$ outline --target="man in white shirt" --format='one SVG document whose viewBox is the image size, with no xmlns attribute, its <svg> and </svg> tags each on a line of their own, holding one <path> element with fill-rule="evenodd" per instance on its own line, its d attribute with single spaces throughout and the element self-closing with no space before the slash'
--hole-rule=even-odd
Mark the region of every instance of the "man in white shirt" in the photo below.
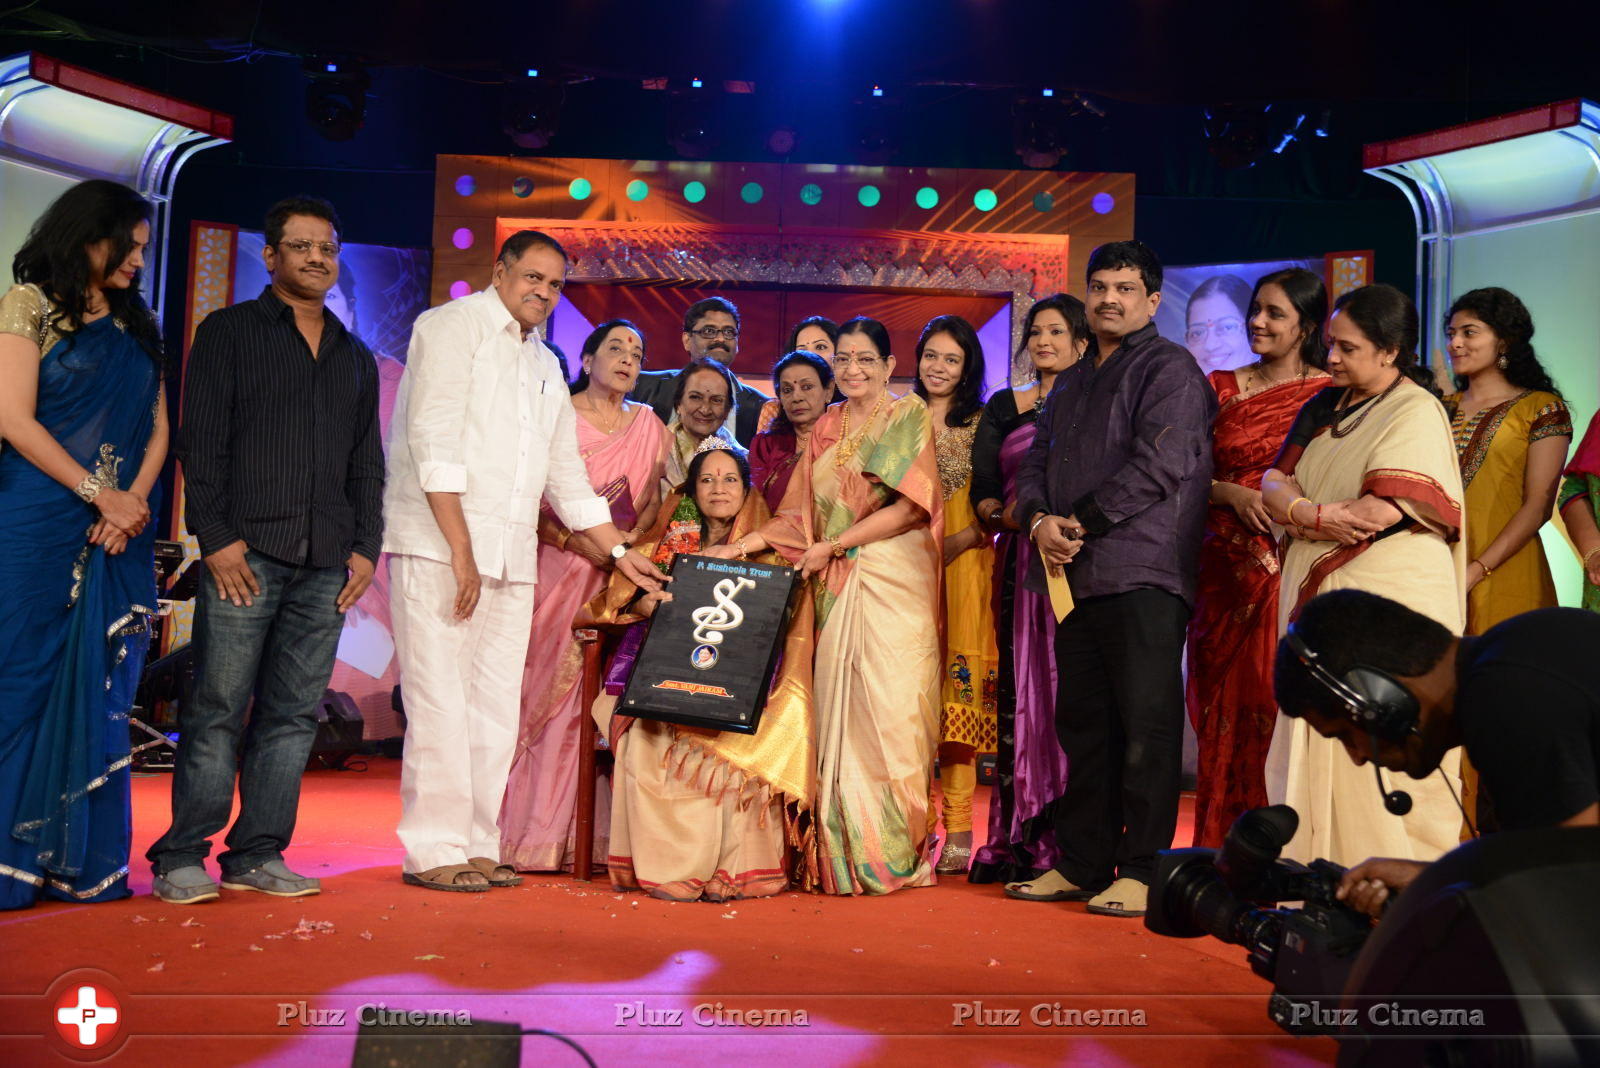
<svg viewBox="0 0 1600 1068">
<path fill-rule="evenodd" d="M 405 848 L 404 881 L 439 890 L 478 891 L 521 883 L 511 867 L 500 864 L 497 818 L 514 750 L 535 590 L 538 513 L 544 497 L 567 528 L 588 534 L 630 579 L 649 589 L 659 589 L 661 576 L 645 557 L 628 549 L 604 499 L 594 493 L 577 448 L 574 408 L 555 358 L 534 333 L 558 301 L 568 261 L 556 240 L 533 230 L 508 237 L 494 265 L 491 287 L 430 310 L 416 321 L 394 412 L 385 511 L 394 629 L 407 725 L 401 785 L 402 811 L 398 834 Z"/>
</svg>

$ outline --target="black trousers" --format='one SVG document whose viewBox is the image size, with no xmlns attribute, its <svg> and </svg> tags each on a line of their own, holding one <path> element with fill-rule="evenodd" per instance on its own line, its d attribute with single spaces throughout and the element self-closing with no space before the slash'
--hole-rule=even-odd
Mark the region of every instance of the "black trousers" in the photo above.
<svg viewBox="0 0 1600 1068">
<path fill-rule="evenodd" d="M 1162 590 L 1145 588 L 1081 600 L 1055 633 L 1058 676 L 1056 734 L 1068 758 L 1068 785 L 1056 808 L 1056 840 L 1062 855 L 1056 869 L 1069 881 L 1084 889 L 1101 890 L 1119 876 L 1150 882 L 1157 851 L 1170 847 L 1175 830 L 1180 789 L 1184 696 L 1181 666 L 1189 608 L 1180 597 Z"/>
</svg>

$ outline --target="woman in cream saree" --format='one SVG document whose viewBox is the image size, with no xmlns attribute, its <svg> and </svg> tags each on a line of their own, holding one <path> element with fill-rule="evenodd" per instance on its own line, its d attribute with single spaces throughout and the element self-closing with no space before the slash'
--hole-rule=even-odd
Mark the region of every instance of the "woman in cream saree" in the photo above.
<svg viewBox="0 0 1600 1068">
<path fill-rule="evenodd" d="M 808 883 L 803 836 L 813 793 L 810 682 L 813 633 L 807 603 L 794 616 L 758 729 L 753 735 L 709 730 L 614 714 L 616 700 L 625 686 L 642 634 L 642 622 L 625 634 L 594 710 L 615 752 L 608 866 L 614 889 L 642 889 L 661 899 L 720 901 L 777 894 L 787 887 L 791 873 L 800 884 Z M 704 553 L 719 545 L 737 544 L 769 514 L 759 493 L 751 492 L 747 461 L 711 436 L 687 467 L 684 494 L 669 497 L 655 526 L 638 545 L 664 571 L 679 553 Z M 624 577 L 614 574 L 608 588 L 590 606 L 590 615 L 600 625 L 628 623 L 646 618 L 669 591 L 643 595 Z"/>
<path fill-rule="evenodd" d="M 1306 403 L 1279 457 L 1263 481 L 1266 506 L 1290 534 L 1282 569 L 1279 608 L 1280 635 L 1312 596 L 1337 589 L 1355 588 L 1383 594 L 1461 634 L 1464 620 L 1463 490 L 1447 416 L 1437 398 L 1405 376 L 1416 335 L 1416 314 L 1408 298 L 1387 286 L 1370 286 L 1342 297 L 1330 323 L 1330 369 L 1336 384 Z M 1458 843 L 1461 819 L 1453 794 L 1459 791 L 1459 753 L 1449 754 L 1434 777 L 1400 784 L 1415 802 L 1407 816 L 1388 813 L 1368 767 L 1355 765 L 1339 742 L 1320 737 L 1305 721 L 1280 714 L 1266 764 L 1268 798 L 1296 809 L 1300 828 L 1283 855 L 1302 862 L 1321 857 L 1348 866 L 1373 855 L 1431 861 Z M 1409 310 L 1409 339 L 1389 321 L 1407 319 L 1387 305 Z"/>
</svg>

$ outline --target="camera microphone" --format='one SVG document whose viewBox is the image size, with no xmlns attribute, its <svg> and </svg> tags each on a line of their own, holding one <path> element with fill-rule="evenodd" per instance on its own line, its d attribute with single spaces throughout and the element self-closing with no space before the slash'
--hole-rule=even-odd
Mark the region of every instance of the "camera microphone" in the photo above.
<svg viewBox="0 0 1600 1068">
<path fill-rule="evenodd" d="M 1373 764 L 1376 782 L 1386 810 L 1390 813 L 1397 816 L 1403 816 L 1411 812 L 1413 801 L 1409 794 L 1400 790 L 1386 791 L 1381 776 L 1381 769 L 1375 760 Z"/>
</svg>

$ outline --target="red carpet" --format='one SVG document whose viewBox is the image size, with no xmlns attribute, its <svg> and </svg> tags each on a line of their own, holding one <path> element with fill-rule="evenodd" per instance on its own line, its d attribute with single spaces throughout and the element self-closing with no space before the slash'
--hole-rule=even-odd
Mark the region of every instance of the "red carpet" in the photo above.
<svg viewBox="0 0 1600 1068">
<path fill-rule="evenodd" d="M 325 880 L 322 895 L 293 901 L 225 890 L 222 901 L 177 908 L 149 897 L 149 872 L 138 855 L 166 827 L 169 776 L 135 779 L 133 899 L 95 906 L 51 905 L 0 915 L 0 1065 L 64 1063 L 66 1047 L 53 1028 L 54 1006 L 68 973 L 89 968 L 121 1004 L 111 1064 L 212 1065 L 349 1065 L 360 1006 L 468 1014 L 566 1033 L 602 1065 L 787 1062 L 808 1065 L 982 1064 L 1073 1065 L 1331 1063 L 1336 1049 L 1330 1040 L 1294 1040 L 1280 1033 L 1264 1016 L 1268 985 L 1250 972 L 1236 946 L 1157 938 L 1136 921 L 1090 916 L 1077 904 L 1025 904 L 960 879 L 880 898 L 847 899 L 794 894 L 727 905 L 669 903 L 555 876 L 530 877 L 521 888 L 455 896 L 402 886 L 396 840 L 398 762 L 374 758 L 369 772 L 308 774 L 291 866 Z M 551 1038 L 524 1038 L 523 1064 L 580 1065 L 580 1057 Z M 1178 840 L 1188 842 L 1191 803 L 1186 799 Z"/>
</svg>

